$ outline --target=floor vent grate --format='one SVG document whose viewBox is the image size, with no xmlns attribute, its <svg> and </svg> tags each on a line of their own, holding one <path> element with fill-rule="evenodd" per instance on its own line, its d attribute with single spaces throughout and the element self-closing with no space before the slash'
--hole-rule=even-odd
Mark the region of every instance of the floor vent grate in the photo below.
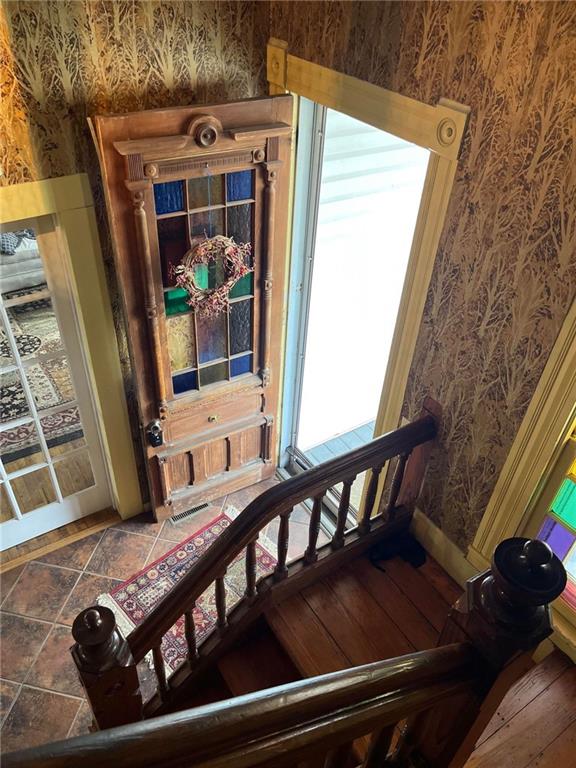
<svg viewBox="0 0 576 768">
<path fill-rule="evenodd" d="M 182 521 L 186 519 L 195 513 L 208 508 L 208 503 L 202 503 L 202 504 L 195 506 L 190 509 L 183 512 L 177 514 L 169 518 L 170 522 L 175 526 Z"/>
</svg>

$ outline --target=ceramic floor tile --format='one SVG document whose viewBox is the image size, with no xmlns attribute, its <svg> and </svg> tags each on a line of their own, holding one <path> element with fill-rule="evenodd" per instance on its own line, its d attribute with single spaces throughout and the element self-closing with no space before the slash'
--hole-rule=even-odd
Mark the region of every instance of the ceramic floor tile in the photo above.
<svg viewBox="0 0 576 768">
<path fill-rule="evenodd" d="M 83 610 L 96 604 L 99 595 L 109 592 L 122 583 L 121 580 L 113 579 L 106 577 L 83 573 L 70 595 L 57 619 L 58 623 L 71 626 L 77 615 Z"/>
<path fill-rule="evenodd" d="M 37 559 L 38 562 L 57 565 L 81 570 L 85 567 L 96 547 L 103 535 L 103 532 L 98 532 L 63 547 Z"/>
<path fill-rule="evenodd" d="M 80 700 L 54 693 L 39 690 L 23 686 L 0 731 L 3 752 L 9 752 L 39 745 L 45 743 L 65 739 L 81 704 Z"/>
<path fill-rule="evenodd" d="M 16 682 L 22 682 L 33 663 L 50 630 L 50 624 L 32 619 L 8 614 L 0 611 L 0 667 L 4 678 Z"/>
<path fill-rule="evenodd" d="M 5 600 L 2 606 L 4 610 L 31 617 L 51 621 L 55 619 L 79 577 L 79 572 L 33 561 L 28 563 L 11 592 Z"/>
<path fill-rule="evenodd" d="M 120 530 L 131 533 L 137 533 L 155 538 L 162 528 L 163 523 L 154 521 L 151 513 L 143 513 L 139 515 L 123 521 L 113 526 L 114 529 Z"/>
<path fill-rule="evenodd" d="M 91 709 L 85 700 L 80 706 L 79 710 L 72 724 L 68 733 L 68 738 L 72 738 L 89 734 L 91 731 L 93 720 Z"/>
<path fill-rule="evenodd" d="M 134 534 L 111 528 L 106 531 L 86 567 L 86 571 L 100 575 L 123 580 L 127 579 L 142 568 L 152 547 L 153 541 L 151 537 Z"/>
<path fill-rule="evenodd" d="M 165 521 L 159 537 L 161 539 L 178 543 L 186 539 L 208 524 L 222 513 L 222 510 L 218 507 L 210 505 L 209 507 L 196 513 L 182 521 L 174 524 L 169 520 Z"/>
<path fill-rule="evenodd" d="M 20 688 L 20 684 L 0 679 L 0 725 L 4 720 Z"/>
<path fill-rule="evenodd" d="M 162 557 L 170 550 L 174 548 L 177 544 L 177 542 L 170 541 L 162 539 L 158 539 L 155 543 L 153 547 L 147 560 L 147 565 L 153 563 L 158 559 Z"/>
<path fill-rule="evenodd" d="M 54 626 L 51 631 L 38 657 L 27 676 L 25 681 L 27 685 L 76 696 L 83 696 L 83 690 L 69 649 L 74 643 L 70 627 L 64 626 Z"/>
<path fill-rule="evenodd" d="M 226 505 L 231 505 L 242 511 L 252 501 L 259 496 L 266 490 L 277 485 L 279 480 L 274 477 L 227 495 Z"/>
<path fill-rule="evenodd" d="M 25 566 L 25 563 L 0 575 L 0 605 L 3 601 L 15 584 Z"/>
</svg>

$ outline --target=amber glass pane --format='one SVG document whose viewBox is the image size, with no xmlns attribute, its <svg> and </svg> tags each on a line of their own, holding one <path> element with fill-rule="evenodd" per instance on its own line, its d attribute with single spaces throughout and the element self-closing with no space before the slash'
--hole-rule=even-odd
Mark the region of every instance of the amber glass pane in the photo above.
<svg viewBox="0 0 576 768">
<path fill-rule="evenodd" d="M 210 206 L 219 205 L 224 203 L 224 175 L 217 175 L 215 176 L 209 176 L 188 180 L 188 206 L 190 210 Z"/>
<path fill-rule="evenodd" d="M 202 387 L 222 380 L 227 380 L 228 376 L 228 364 L 224 362 L 225 363 L 220 363 L 200 369 L 200 383 Z"/>
<path fill-rule="evenodd" d="M 18 470 L 37 464 L 45 463 L 46 459 L 43 453 L 35 424 L 31 421 L 12 429 L 0 431 L 0 454 L 5 470 L 9 474 Z"/>
<path fill-rule="evenodd" d="M 252 243 L 253 238 L 252 233 L 252 214 L 253 206 L 250 204 L 235 206 L 227 208 L 228 232 L 228 236 L 233 238 L 238 243 Z"/>
<path fill-rule="evenodd" d="M 64 358 L 59 358 L 40 363 L 35 363 L 27 367 L 25 373 L 38 411 L 60 405 L 75 399 L 75 392 L 71 376 L 68 360 Z"/>
<path fill-rule="evenodd" d="M 173 181 L 154 185 L 154 191 L 156 214 L 161 215 L 184 210 L 184 189 L 182 181 Z"/>
<path fill-rule="evenodd" d="M 6 422 L 29 414 L 29 411 L 25 394 L 19 373 L 15 371 L 5 372 L 0 374 L 0 422 Z"/>
<path fill-rule="evenodd" d="M 52 457 L 56 457 L 86 445 L 78 406 L 70 406 L 61 410 L 51 412 L 40 419 L 41 427 L 48 446 L 49 452 Z"/>
<path fill-rule="evenodd" d="M 54 469 L 63 498 L 69 496 L 91 487 L 95 484 L 88 451 L 80 451 L 72 454 L 54 463 Z"/>
<path fill-rule="evenodd" d="M 250 350 L 252 346 L 252 300 L 237 302 L 230 304 L 230 354 L 233 355 Z"/>
<path fill-rule="evenodd" d="M 195 353 L 194 315 L 189 312 L 185 314 L 172 316 L 167 318 L 167 326 L 168 346 L 171 368 L 173 372 L 196 366 Z"/>
<path fill-rule="evenodd" d="M 253 175 L 251 170 L 227 174 L 227 198 L 228 202 L 238 201 L 253 198 Z"/>
<path fill-rule="evenodd" d="M 226 318 L 223 313 L 215 317 L 197 318 L 198 350 L 199 363 L 204 363 L 227 356 L 226 333 Z"/>
<path fill-rule="evenodd" d="M 162 273 L 162 278 L 164 286 L 171 286 L 176 284 L 171 270 L 179 265 L 184 255 L 188 249 L 188 240 L 186 222 L 185 216 L 158 220 L 158 236 L 160 257 Z"/>
<path fill-rule="evenodd" d="M 32 472 L 13 479 L 10 482 L 21 512 L 26 513 L 58 500 L 51 479 L 49 471 L 46 467 L 37 471 Z"/>
<path fill-rule="evenodd" d="M 223 209 L 206 211 L 190 215 L 191 236 L 212 237 L 219 234 L 224 234 L 224 213 Z"/>
</svg>

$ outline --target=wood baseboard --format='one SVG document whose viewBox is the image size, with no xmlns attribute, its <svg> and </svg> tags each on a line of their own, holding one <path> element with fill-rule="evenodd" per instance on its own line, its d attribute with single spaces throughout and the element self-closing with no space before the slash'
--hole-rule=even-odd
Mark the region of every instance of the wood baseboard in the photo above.
<svg viewBox="0 0 576 768">
<path fill-rule="evenodd" d="M 427 551 L 460 586 L 464 587 L 466 581 L 478 571 L 467 559 L 460 549 L 420 510 L 415 509 L 410 528 L 411 532 Z"/>
<path fill-rule="evenodd" d="M 0 554 L 0 574 L 10 570 L 29 561 L 42 556 L 120 522 L 121 518 L 116 511 L 111 508 L 107 508 L 98 512 L 20 544 L 6 550 Z"/>
</svg>

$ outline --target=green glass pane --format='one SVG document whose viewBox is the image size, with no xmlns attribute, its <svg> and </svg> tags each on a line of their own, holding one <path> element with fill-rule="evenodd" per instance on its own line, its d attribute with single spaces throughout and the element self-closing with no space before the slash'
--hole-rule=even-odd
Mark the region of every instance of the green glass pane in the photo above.
<svg viewBox="0 0 576 768">
<path fill-rule="evenodd" d="M 188 206 L 190 210 L 205 207 L 224 204 L 224 175 L 217 175 L 215 176 L 207 176 L 188 180 Z"/>
<path fill-rule="evenodd" d="M 223 362 L 214 365 L 208 366 L 205 368 L 201 368 L 199 372 L 201 386 L 205 386 L 220 381 L 228 379 L 228 362 Z"/>
<path fill-rule="evenodd" d="M 250 295 L 253 293 L 253 273 L 249 273 L 239 280 L 234 286 L 231 290 L 229 294 L 230 298 L 235 298 L 243 296 Z"/>
<path fill-rule="evenodd" d="M 187 294 L 185 290 L 180 288 L 174 288 L 164 291 L 165 310 L 167 315 L 173 315 L 178 313 L 189 312 L 192 310 L 186 302 Z"/>
<path fill-rule="evenodd" d="M 556 516 L 571 528 L 576 530 L 576 483 L 570 478 L 565 478 L 558 491 L 551 505 L 551 509 Z"/>
<path fill-rule="evenodd" d="M 195 267 L 194 272 L 195 278 L 195 282 L 198 288 L 205 289 L 209 287 L 209 272 L 208 265 L 204 264 L 200 264 Z"/>
</svg>

